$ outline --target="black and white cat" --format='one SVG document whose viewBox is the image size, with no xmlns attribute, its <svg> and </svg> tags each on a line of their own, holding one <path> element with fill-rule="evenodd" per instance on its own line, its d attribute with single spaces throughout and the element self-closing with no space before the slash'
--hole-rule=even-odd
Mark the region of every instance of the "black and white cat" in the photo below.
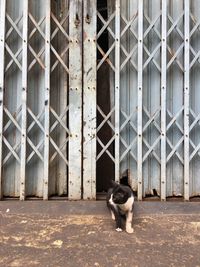
<svg viewBox="0 0 200 267">
<path fill-rule="evenodd" d="M 122 232 L 122 216 L 125 215 L 126 217 L 126 232 L 129 233 L 133 233 L 132 221 L 133 217 L 133 213 L 134 199 L 133 192 L 130 187 L 123 185 L 115 183 L 117 182 L 112 181 L 112 187 L 108 190 L 107 197 L 107 205 L 111 212 L 112 219 L 116 221 L 116 231 L 120 232 L 121 230 Z"/>
</svg>

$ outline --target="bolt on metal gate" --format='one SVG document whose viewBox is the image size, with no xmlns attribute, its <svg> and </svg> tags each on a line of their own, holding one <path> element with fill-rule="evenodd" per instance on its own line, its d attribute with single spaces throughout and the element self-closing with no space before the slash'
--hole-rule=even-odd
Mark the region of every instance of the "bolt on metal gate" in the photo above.
<svg viewBox="0 0 200 267">
<path fill-rule="evenodd" d="M 138 195 L 139 200 L 148 195 L 158 195 L 162 201 L 171 196 L 184 196 L 185 200 L 200 194 L 200 183 L 198 177 L 200 166 L 199 153 L 200 149 L 199 126 L 200 111 L 198 103 L 200 99 L 199 63 L 200 57 L 200 5 L 198 0 L 171 1 L 161 0 L 136 0 L 116 1 L 107 0 L 104 7 L 99 7 L 100 1 L 64 0 L 0 0 L 0 174 L 1 196 L 20 197 L 21 201 L 30 196 L 36 196 L 45 199 L 52 195 L 67 195 L 69 199 L 95 199 L 101 179 L 113 179 L 119 181 L 123 173 L 128 170 L 129 181 Z M 101 173 L 105 176 L 109 165 L 111 170 L 109 177 L 101 177 Z M 105 184 L 102 188 L 106 190 Z"/>
</svg>

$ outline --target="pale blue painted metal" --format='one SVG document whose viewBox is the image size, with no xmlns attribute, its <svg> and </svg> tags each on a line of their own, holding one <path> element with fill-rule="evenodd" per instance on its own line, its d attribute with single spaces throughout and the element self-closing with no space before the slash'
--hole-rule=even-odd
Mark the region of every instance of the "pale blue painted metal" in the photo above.
<svg viewBox="0 0 200 267">
<path fill-rule="evenodd" d="M 102 26 L 91 46 L 90 55 L 96 55 L 96 48 L 103 57 L 96 64 L 96 56 L 87 62 L 87 70 L 90 70 L 90 63 L 98 78 L 100 68 L 105 64 L 109 67 L 110 89 L 110 110 L 106 114 L 98 103 L 88 108 L 90 97 L 83 106 L 83 89 L 90 87 L 88 79 L 82 80 L 85 59 L 81 53 L 88 50 L 86 38 L 88 32 L 95 38 L 94 24 L 85 22 L 86 28 L 82 30 L 83 17 L 82 13 L 83 1 L 17 0 L 0 0 L 1 18 L 2 26 L 5 18 L 5 45 L 4 41 L 4 27 L 1 28 L 1 57 L 0 76 L 0 86 L 6 90 L 0 92 L 1 101 L 4 105 L 0 107 L 2 142 L 1 165 L 2 195 L 14 197 L 37 196 L 46 199 L 52 195 L 68 195 L 72 199 L 80 199 L 85 192 L 85 198 L 95 198 L 95 172 L 98 161 L 106 154 L 106 158 L 113 164 L 117 182 L 127 169 L 129 180 L 134 190 L 138 191 L 138 198 L 156 194 L 163 200 L 171 196 L 183 196 L 187 201 L 190 197 L 200 195 L 200 181 L 198 177 L 200 169 L 200 110 L 199 106 L 200 96 L 200 2 L 196 0 L 171 0 L 144 0 L 108 1 L 108 19 L 103 18 L 97 9 L 97 19 L 101 21 Z M 110 139 L 105 141 L 97 134 L 107 124 L 111 132 Z M 83 143 L 82 129 L 88 134 L 87 129 L 94 129 L 94 140 Z M 106 30 L 108 37 L 108 48 L 106 52 L 99 44 L 99 39 Z M 82 181 L 84 167 L 92 172 L 90 182 L 87 186 L 87 177 Z M 28 3 L 28 25 L 25 24 L 27 15 L 23 7 L 23 3 Z M 95 105 L 102 121 L 97 125 Z M 83 150 L 90 149 L 87 160 L 84 160 Z M 95 140 L 101 150 L 96 152 Z M 91 81 L 95 89 L 96 77 Z M 97 93 L 92 93 L 93 100 Z M 3 10 L 6 1 L 6 11 Z M 86 122 L 85 130 L 83 120 Z"/>
</svg>

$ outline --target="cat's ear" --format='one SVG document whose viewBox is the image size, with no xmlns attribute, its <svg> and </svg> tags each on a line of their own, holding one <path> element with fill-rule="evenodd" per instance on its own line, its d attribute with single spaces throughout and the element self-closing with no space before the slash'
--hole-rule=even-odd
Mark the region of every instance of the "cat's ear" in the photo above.
<svg viewBox="0 0 200 267">
<path fill-rule="evenodd" d="M 121 186 L 116 182 L 114 180 L 110 180 L 112 181 L 109 183 L 111 183 L 111 187 L 114 188 Z"/>
</svg>

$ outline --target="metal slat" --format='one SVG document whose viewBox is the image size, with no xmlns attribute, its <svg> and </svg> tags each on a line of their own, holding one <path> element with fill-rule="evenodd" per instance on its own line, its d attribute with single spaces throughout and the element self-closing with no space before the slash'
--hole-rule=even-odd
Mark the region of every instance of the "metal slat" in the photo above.
<svg viewBox="0 0 200 267">
<path fill-rule="evenodd" d="M 50 20 L 51 6 L 51 2 L 50 0 L 46 0 L 46 19 L 45 40 L 45 104 L 45 120 L 44 131 L 45 129 L 44 136 L 44 174 L 43 195 L 43 199 L 46 200 L 48 199 L 48 195 L 49 175 L 49 138 L 50 118 L 50 71 L 51 73 L 50 64 L 50 45 L 51 35 Z"/>
<path fill-rule="evenodd" d="M 189 150 L 189 109 L 190 79 L 190 2 L 189 0 L 185 0 L 184 3 L 184 13 L 185 11 L 184 18 L 184 69 L 184 198 L 185 200 L 189 200 Z"/>
<path fill-rule="evenodd" d="M 119 183 L 120 177 L 120 0 L 116 0 L 115 5 L 115 181 Z"/>
<path fill-rule="evenodd" d="M 162 37 L 161 41 L 162 45 L 161 50 L 161 200 L 166 200 L 166 90 L 167 86 L 166 88 L 167 62 L 167 0 L 162 0 L 162 27 L 161 31 L 162 31 L 161 35 Z"/>
<path fill-rule="evenodd" d="M 137 128 L 138 134 L 138 143 L 137 147 L 138 151 L 137 150 L 138 156 L 137 168 L 138 176 L 138 200 L 142 200 L 143 194 L 143 180 L 142 163 L 143 159 L 142 154 L 142 107 L 142 102 L 143 82 L 143 0 L 138 0 L 138 87 L 138 119 L 137 124 L 138 130 Z"/>
<path fill-rule="evenodd" d="M 70 1 L 69 12 L 69 36 L 70 40 L 69 47 L 69 128 L 70 132 L 69 141 L 69 176 L 68 195 L 69 199 L 76 199 L 76 200 L 81 198 L 82 177 L 82 111 L 82 24 L 81 26 L 82 18 L 82 0 L 76 0 L 74 1 Z"/>
<path fill-rule="evenodd" d="M 27 89 L 28 91 L 27 84 L 27 63 L 28 35 L 28 0 L 24 0 L 23 3 L 23 32 L 22 63 L 22 114 L 21 135 L 21 167 L 20 174 L 21 172 L 20 185 L 20 200 L 25 200 L 25 195 L 26 195 L 25 191 L 25 187 L 26 167 L 26 146 L 27 130 L 26 132 L 27 126 Z"/>
<path fill-rule="evenodd" d="M 83 60 L 84 64 L 83 69 L 84 70 L 83 77 L 83 106 L 83 119 L 84 123 L 83 134 L 83 192 L 83 199 L 96 199 L 96 96 L 96 77 L 97 73 L 96 66 L 96 20 L 97 16 L 96 11 L 96 1 L 84 1 L 83 27 L 87 37 L 83 42 L 83 53 L 84 57 Z"/>
<path fill-rule="evenodd" d="M 2 156 L 3 148 L 2 150 L 3 144 L 3 116 L 4 96 L 4 78 L 5 58 L 5 26 L 6 6 L 6 0 L 2 0 L 1 2 L 0 26 L 1 24 L 0 31 L 0 200 L 3 196 L 2 183 Z"/>
</svg>

